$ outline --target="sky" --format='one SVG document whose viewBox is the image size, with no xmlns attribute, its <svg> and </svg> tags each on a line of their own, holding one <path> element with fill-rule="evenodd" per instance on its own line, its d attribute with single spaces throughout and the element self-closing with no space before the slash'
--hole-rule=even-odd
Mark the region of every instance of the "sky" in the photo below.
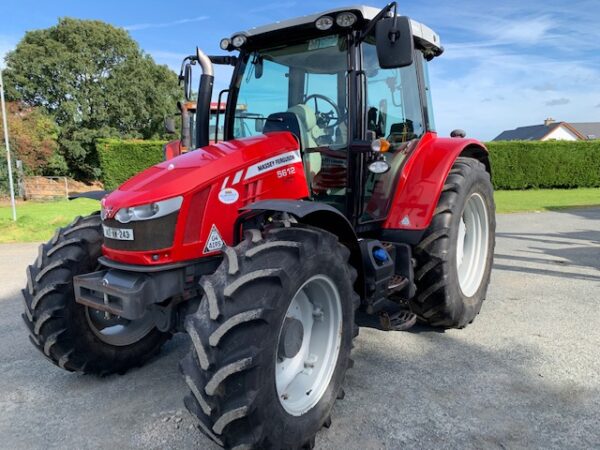
<svg viewBox="0 0 600 450">
<path fill-rule="evenodd" d="M 444 1 L 421 0 L 399 3 L 399 12 L 427 25 L 439 33 L 445 53 L 429 64 L 436 124 L 439 135 L 447 135 L 455 128 L 466 129 L 467 135 L 483 140 L 490 140 L 504 130 L 522 126 L 540 124 L 548 117 L 567 122 L 600 122 L 600 0 L 573 0 L 569 2 L 550 0 L 516 0 L 487 2 L 471 0 Z M 45 28 L 56 24 L 59 17 L 98 19 L 126 29 L 142 48 L 158 62 L 178 71 L 182 58 L 199 46 L 209 54 L 220 54 L 219 41 L 235 32 L 256 26 L 349 4 L 341 1 L 288 0 L 253 2 L 239 0 L 219 1 L 173 2 L 146 0 L 107 0 L 92 2 L 69 0 L 22 0 L 8 4 L 8 0 L 2 0 L 0 7 L 0 59 L 17 44 L 27 30 Z M 216 65 L 217 89 L 228 85 L 230 70 Z M 367 5 L 383 7 L 385 2 L 373 0 Z"/>
</svg>

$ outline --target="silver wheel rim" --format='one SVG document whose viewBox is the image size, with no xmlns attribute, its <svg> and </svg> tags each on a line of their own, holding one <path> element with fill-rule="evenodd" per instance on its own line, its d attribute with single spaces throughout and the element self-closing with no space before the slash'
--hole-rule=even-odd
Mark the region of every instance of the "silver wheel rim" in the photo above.
<svg viewBox="0 0 600 450">
<path fill-rule="evenodd" d="M 86 317 L 91 330 L 102 342 L 115 346 L 125 346 L 133 344 L 145 337 L 154 327 L 154 322 L 150 314 L 147 314 L 139 320 L 129 320 L 113 315 L 108 315 L 101 311 L 91 308 L 86 307 Z"/>
<path fill-rule="evenodd" d="M 466 297 L 470 297 L 474 295 L 480 287 L 486 268 L 489 234 L 489 223 L 487 209 L 483 197 L 477 193 L 473 193 L 466 204 L 460 220 L 457 241 L 456 261 L 457 263 L 459 285 L 461 290 Z"/>
<path fill-rule="evenodd" d="M 276 357 L 276 388 L 281 405 L 290 415 L 301 416 L 315 406 L 323 396 L 329 385 L 337 363 L 341 344 L 342 316 L 341 300 L 337 287 L 329 277 L 322 275 L 317 275 L 305 282 L 295 295 L 286 313 L 286 318 L 296 319 L 302 323 L 303 335 L 301 347 L 297 354 L 291 358 Z M 279 333 L 278 342 L 282 337 L 283 324 Z"/>
</svg>

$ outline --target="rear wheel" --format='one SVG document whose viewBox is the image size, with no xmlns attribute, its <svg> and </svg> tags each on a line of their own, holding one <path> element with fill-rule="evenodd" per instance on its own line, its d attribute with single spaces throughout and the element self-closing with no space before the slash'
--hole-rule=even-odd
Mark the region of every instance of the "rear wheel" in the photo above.
<svg viewBox="0 0 600 450">
<path fill-rule="evenodd" d="M 360 301 L 352 286 L 357 272 L 347 263 L 349 251 L 330 233 L 314 228 L 296 226 L 272 229 L 263 235 L 257 229 L 247 233 L 246 239 L 236 247 L 226 249 L 224 262 L 214 274 L 203 278 L 201 284 L 204 296 L 197 310 L 186 318 L 185 327 L 193 343 L 190 353 L 181 363 L 181 370 L 192 392 L 185 399 L 185 405 L 197 420 L 199 428 L 214 441 L 225 447 L 264 448 L 312 448 L 316 434 L 321 427 L 329 425 L 331 409 L 335 400 L 342 392 L 342 384 L 347 368 L 351 365 L 350 354 L 353 337 L 359 333 L 353 317 Z"/>
<path fill-rule="evenodd" d="M 417 294 L 411 301 L 411 308 L 421 320 L 435 326 L 454 328 L 462 328 L 471 323 L 479 312 L 485 298 L 490 278 L 495 240 L 495 209 L 492 186 L 489 174 L 482 163 L 472 158 L 458 157 L 446 181 L 432 221 L 421 242 L 415 247 L 414 252 L 417 263 L 415 274 Z"/>
<path fill-rule="evenodd" d="M 24 320 L 30 332 L 30 340 L 51 362 L 66 370 L 105 375 L 113 372 L 122 373 L 132 367 L 141 365 L 156 352 L 170 335 L 157 330 L 150 316 L 131 321 L 84 306 L 75 302 L 73 283 L 74 276 L 99 270 L 98 259 L 101 255 L 102 235 L 100 218 L 97 213 L 83 218 L 79 217 L 67 227 L 58 230 L 53 239 L 41 245 L 37 261 L 27 269 L 28 287 L 22 291 L 25 304 Z"/>
</svg>

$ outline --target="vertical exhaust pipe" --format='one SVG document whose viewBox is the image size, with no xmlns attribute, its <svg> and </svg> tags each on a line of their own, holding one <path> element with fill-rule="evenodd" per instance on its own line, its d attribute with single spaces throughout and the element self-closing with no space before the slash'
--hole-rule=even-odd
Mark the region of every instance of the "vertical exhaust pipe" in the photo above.
<svg viewBox="0 0 600 450">
<path fill-rule="evenodd" d="M 214 77 L 213 65 L 208 56 L 197 47 L 196 52 L 197 60 L 201 66 L 202 72 L 199 83 L 196 111 L 196 148 L 204 147 L 209 144 L 209 133 L 210 105 L 212 96 Z"/>
</svg>

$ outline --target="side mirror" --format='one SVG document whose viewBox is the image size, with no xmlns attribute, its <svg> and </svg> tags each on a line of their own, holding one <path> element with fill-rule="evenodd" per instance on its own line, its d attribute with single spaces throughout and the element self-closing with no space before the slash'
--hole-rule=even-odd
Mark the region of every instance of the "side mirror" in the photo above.
<svg viewBox="0 0 600 450">
<path fill-rule="evenodd" d="M 169 134 L 175 134 L 176 132 L 175 122 L 173 117 L 169 117 L 165 118 L 164 123 L 165 131 Z"/>
<path fill-rule="evenodd" d="M 256 118 L 255 121 L 255 131 L 261 133 L 262 133 L 263 130 L 266 122 L 266 120 L 261 118 Z"/>
<path fill-rule="evenodd" d="M 187 63 L 184 68 L 184 73 L 183 77 L 184 85 L 184 94 L 185 98 L 187 101 L 191 100 L 192 96 L 192 88 L 193 90 L 192 83 L 192 69 L 191 64 Z"/>
<path fill-rule="evenodd" d="M 394 68 L 399 68 L 409 66 L 413 63 L 414 43 L 410 19 L 405 16 L 400 16 L 393 18 L 386 18 L 379 20 L 376 26 L 376 48 L 380 67 L 385 69 Z"/>
</svg>

